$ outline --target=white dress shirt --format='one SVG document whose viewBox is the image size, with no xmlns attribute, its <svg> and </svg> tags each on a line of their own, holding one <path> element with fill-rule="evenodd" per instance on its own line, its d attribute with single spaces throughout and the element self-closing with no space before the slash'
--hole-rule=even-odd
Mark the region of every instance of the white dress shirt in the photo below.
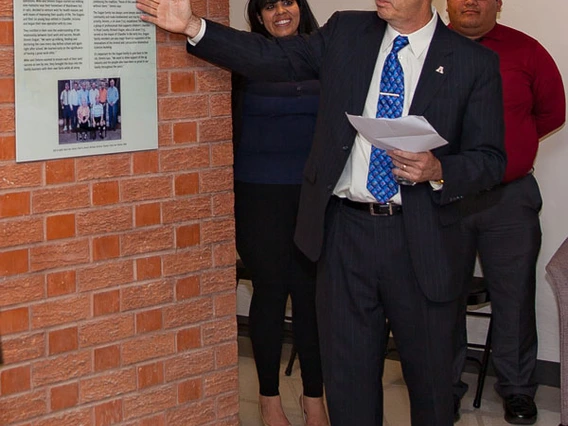
<svg viewBox="0 0 568 426">
<path fill-rule="evenodd" d="M 332 193 L 337 196 L 359 202 L 378 202 L 366 187 L 370 159 L 371 145 L 363 136 L 358 133 L 351 152 L 344 169 Z M 399 51 L 398 58 L 404 72 L 405 94 L 402 116 L 407 116 L 429 47 L 436 28 L 438 18 L 435 9 L 433 9 L 433 17 L 426 26 L 411 34 L 401 34 L 407 36 L 410 43 Z M 366 101 L 362 115 L 364 117 L 376 117 L 377 108 L 382 70 L 386 58 L 392 49 L 394 39 L 400 34 L 395 29 L 388 25 L 383 38 L 377 59 L 373 76 L 370 84 Z M 389 200 L 396 204 L 403 204 L 400 191 Z"/>
</svg>

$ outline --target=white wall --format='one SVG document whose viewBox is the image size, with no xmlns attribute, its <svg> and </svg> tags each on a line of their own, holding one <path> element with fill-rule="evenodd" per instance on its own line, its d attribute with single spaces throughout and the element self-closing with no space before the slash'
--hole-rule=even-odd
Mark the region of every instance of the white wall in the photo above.
<svg viewBox="0 0 568 426">
<path fill-rule="evenodd" d="M 558 313 L 555 298 L 545 277 L 544 267 L 552 255 L 568 235 L 568 198 L 566 189 L 568 178 L 568 130 L 564 127 L 560 131 L 546 139 L 541 146 L 535 168 L 535 173 L 540 185 L 544 202 L 541 218 L 543 233 L 543 244 L 538 264 L 537 279 L 537 310 L 539 341 L 539 359 L 558 362 L 559 358 L 559 338 Z M 563 34 L 568 14 L 568 3 L 564 0 L 548 0 L 544 2 L 531 0 L 504 0 L 503 10 L 499 21 L 525 32 L 537 39 L 545 46 L 555 59 L 568 88 L 568 38 Z M 374 10 L 375 6 L 373 0 L 352 0 L 348 2 L 337 0 L 309 0 L 313 11 L 321 25 L 323 24 L 335 10 L 347 9 Z M 231 0 L 231 22 L 234 27 L 244 29 L 248 28 L 244 16 L 246 0 Z M 476 328 L 485 329 L 477 324 L 470 324 L 471 336 L 477 340 L 483 340 L 482 331 L 477 332 Z M 443 18 L 447 19 L 445 8 L 445 0 L 434 0 L 434 4 Z"/>
</svg>

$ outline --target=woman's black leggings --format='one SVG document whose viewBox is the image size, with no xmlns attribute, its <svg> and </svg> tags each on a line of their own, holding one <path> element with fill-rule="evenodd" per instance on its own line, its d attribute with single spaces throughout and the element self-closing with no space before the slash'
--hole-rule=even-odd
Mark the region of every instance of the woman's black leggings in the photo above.
<svg viewBox="0 0 568 426">
<path fill-rule="evenodd" d="M 292 302 L 293 330 L 295 344 L 299 355 L 304 395 L 311 397 L 322 397 L 323 385 L 315 308 L 315 264 L 311 262 L 298 250 L 293 241 L 301 185 L 254 184 L 235 181 L 235 206 L 237 251 L 252 276 L 253 292 L 249 315 L 249 328 L 260 386 L 260 394 L 264 396 L 274 396 L 279 394 L 279 377 L 284 318 L 287 300 L 290 294 Z"/>
</svg>

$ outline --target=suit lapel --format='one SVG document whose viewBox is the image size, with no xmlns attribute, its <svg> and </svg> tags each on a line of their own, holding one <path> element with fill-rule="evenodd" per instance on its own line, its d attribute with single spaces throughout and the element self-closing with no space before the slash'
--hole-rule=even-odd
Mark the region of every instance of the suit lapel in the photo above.
<svg viewBox="0 0 568 426">
<path fill-rule="evenodd" d="M 379 52 L 380 47 L 386 28 L 386 23 L 377 17 L 373 24 L 364 29 L 360 37 L 356 39 L 349 59 L 352 66 L 351 80 L 352 88 L 351 92 L 352 96 L 349 112 L 358 115 L 362 114 Z"/>
<path fill-rule="evenodd" d="M 448 36 L 449 30 L 438 16 L 437 27 L 428 50 L 422 70 L 409 112 L 410 115 L 422 115 L 426 109 L 430 102 L 446 79 L 447 75 L 452 73 L 452 57 L 453 53 L 451 40 Z"/>
</svg>

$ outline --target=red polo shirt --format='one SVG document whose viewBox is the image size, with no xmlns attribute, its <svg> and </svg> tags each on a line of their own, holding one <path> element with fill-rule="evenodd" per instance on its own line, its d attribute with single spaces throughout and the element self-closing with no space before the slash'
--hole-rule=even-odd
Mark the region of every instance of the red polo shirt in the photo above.
<svg viewBox="0 0 568 426">
<path fill-rule="evenodd" d="M 560 73 L 552 57 L 538 41 L 523 33 L 511 28 L 498 24 L 480 40 L 481 44 L 498 53 L 500 60 L 500 67 L 503 83 L 505 131 L 505 146 L 508 158 L 507 166 L 503 182 L 509 182 L 525 175 L 531 170 L 538 150 L 539 139 L 561 126 L 565 122 L 566 110 L 565 93 Z"/>
</svg>

